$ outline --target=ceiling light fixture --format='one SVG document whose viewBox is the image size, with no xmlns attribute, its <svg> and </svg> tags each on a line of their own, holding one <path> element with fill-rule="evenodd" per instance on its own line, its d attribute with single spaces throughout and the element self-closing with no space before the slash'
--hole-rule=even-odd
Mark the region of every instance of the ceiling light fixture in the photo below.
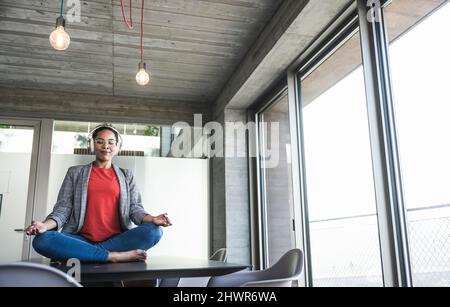
<svg viewBox="0 0 450 307">
<path fill-rule="evenodd" d="M 146 72 L 146 64 L 144 61 L 143 38 L 143 34 L 144 12 L 144 0 L 142 0 L 141 5 L 141 11 L 140 44 L 140 61 L 138 65 L 138 71 L 136 75 L 136 81 L 138 84 L 143 86 L 149 83 L 150 79 L 150 75 Z M 123 0 L 120 0 L 121 4 L 122 14 L 124 22 L 129 29 L 133 29 L 132 14 L 132 1 L 130 0 L 130 11 L 129 15 L 130 23 L 128 21 L 125 15 L 124 5 Z"/>
<path fill-rule="evenodd" d="M 70 43 L 70 38 L 69 34 L 65 31 L 65 20 L 63 16 L 63 14 L 64 0 L 61 0 L 61 4 L 60 15 L 56 20 L 56 23 L 55 30 L 50 34 L 49 39 L 51 46 L 56 50 L 61 51 L 65 50 L 69 47 Z"/>
</svg>

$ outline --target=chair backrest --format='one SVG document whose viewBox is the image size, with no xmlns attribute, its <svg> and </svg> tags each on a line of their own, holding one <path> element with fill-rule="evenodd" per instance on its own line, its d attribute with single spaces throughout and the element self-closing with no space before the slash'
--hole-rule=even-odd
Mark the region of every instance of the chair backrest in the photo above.
<svg viewBox="0 0 450 307">
<path fill-rule="evenodd" d="M 74 279 L 70 276 L 52 267 L 41 264 L 24 262 L 20 263 L 0 264 L 0 287 L 81 287 L 81 285 Z"/>
<path fill-rule="evenodd" d="M 264 275 L 267 279 L 271 279 L 290 278 L 295 279 L 299 277 L 302 271 L 303 267 L 303 252 L 299 249 L 292 249 L 284 254 L 278 261 L 266 270 L 264 271 Z"/>
<path fill-rule="evenodd" d="M 275 286 L 280 285 L 278 286 L 284 285 L 289 286 L 293 280 L 299 279 L 303 268 L 303 252 L 299 249 L 292 249 L 284 254 L 276 263 L 267 269 L 262 271 L 242 271 L 226 275 L 211 277 L 207 287 L 240 287 L 252 282 L 258 282 L 262 285 L 267 284 Z M 258 283 L 256 283 L 251 286 L 258 286 Z"/>
<path fill-rule="evenodd" d="M 226 262 L 227 258 L 227 252 L 226 248 L 223 248 L 219 249 L 208 259 L 213 260 L 224 262 Z"/>
</svg>

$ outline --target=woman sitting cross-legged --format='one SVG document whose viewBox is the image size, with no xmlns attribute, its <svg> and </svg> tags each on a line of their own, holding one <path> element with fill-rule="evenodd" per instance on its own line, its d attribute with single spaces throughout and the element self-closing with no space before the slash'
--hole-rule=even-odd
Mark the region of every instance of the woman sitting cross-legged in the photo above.
<svg viewBox="0 0 450 307">
<path fill-rule="evenodd" d="M 146 251 L 158 243 L 162 235 L 162 228 L 172 225 L 166 213 L 154 216 L 146 212 L 141 203 L 141 196 L 136 186 L 133 174 L 129 171 L 112 164 L 112 159 L 119 151 L 123 140 L 117 130 L 108 123 L 95 127 L 89 136 L 89 149 L 95 153 L 96 160 L 88 165 L 74 166 L 69 168 L 59 192 L 58 199 L 51 214 L 43 222 L 33 221 L 26 231 L 27 235 L 36 235 L 33 241 L 33 248 L 43 256 L 60 261 L 66 261 L 71 258 L 76 258 L 83 262 L 116 262 L 145 260 L 147 256 Z M 132 229 L 131 221 L 138 226 Z M 62 227 L 62 232 L 56 231 Z"/>
</svg>

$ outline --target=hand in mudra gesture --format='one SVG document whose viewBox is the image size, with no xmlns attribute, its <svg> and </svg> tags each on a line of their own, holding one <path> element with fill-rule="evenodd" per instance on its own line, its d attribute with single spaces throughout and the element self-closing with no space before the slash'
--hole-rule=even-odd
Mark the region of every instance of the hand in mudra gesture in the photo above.
<svg viewBox="0 0 450 307">
<path fill-rule="evenodd" d="M 168 213 L 164 213 L 153 217 L 153 223 L 157 225 L 159 225 L 164 227 L 171 226 L 172 224 L 167 214 Z"/>
<path fill-rule="evenodd" d="M 44 223 L 37 221 L 32 221 L 32 224 L 25 229 L 26 234 L 29 235 L 38 235 L 43 233 L 47 231 L 48 230 L 46 225 Z"/>
</svg>

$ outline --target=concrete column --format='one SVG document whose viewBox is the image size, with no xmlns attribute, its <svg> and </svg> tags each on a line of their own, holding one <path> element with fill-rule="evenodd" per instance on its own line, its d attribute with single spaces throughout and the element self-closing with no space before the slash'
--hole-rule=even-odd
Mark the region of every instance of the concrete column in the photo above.
<svg viewBox="0 0 450 307">
<path fill-rule="evenodd" d="M 216 120 L 224 125 L 224 153 L 227 155 L 223 158 L 212 158 L 211 162 L 211 219 L 212 251 L 222 247 L 226 247 L 228 252 L 228 262 L 251 263 L 250 244 L 250 210 L 249 199 L 247 145 L 246 136 L 241 134 L 237 134 L 226 130 L 226 123 L 241 123 L 246 125 L 247 121 L 247 112 L 244 110 L 230 110 L 226 109 Z M 236 149 L 232 155 L 232 149 Z"/>
</svg>

